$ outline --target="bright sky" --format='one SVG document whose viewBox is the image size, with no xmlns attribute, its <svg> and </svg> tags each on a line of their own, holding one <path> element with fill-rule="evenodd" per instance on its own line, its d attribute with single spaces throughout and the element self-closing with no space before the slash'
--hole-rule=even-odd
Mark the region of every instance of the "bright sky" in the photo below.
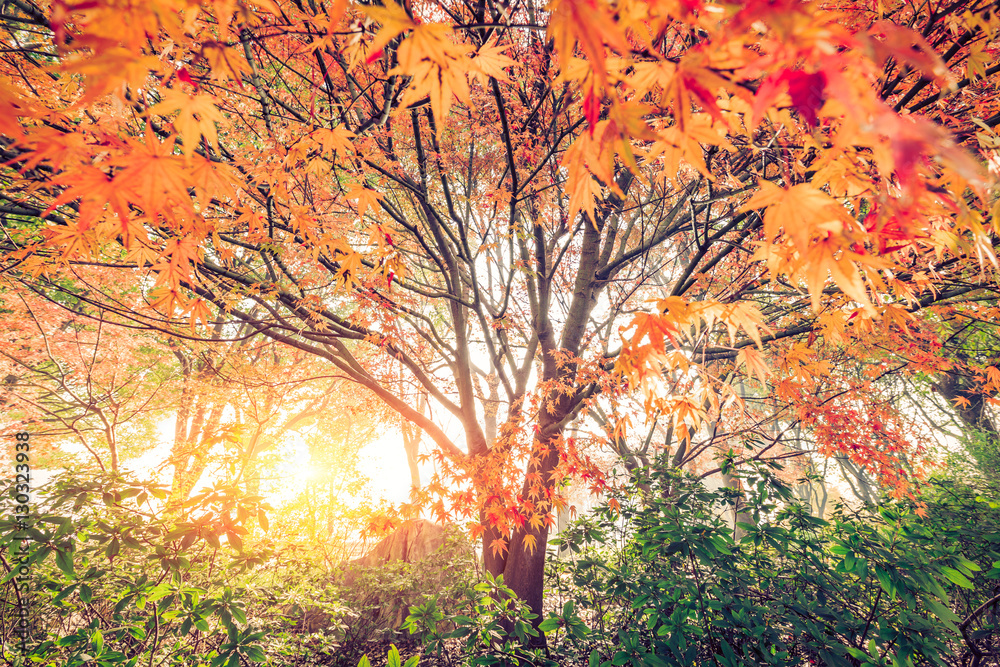
<svg viewBox="0 0 1000 667">
<path fill-rule="evenodd" d="M 408 500 L 410 489 L 410 475 L 403 446 L 401 433 L 395 429 L 386 429 L 381 437 L 371 442 L 361 450 L 358 472 L 370 479 L 368 491 L 373 500 L 381 498 L 395 503 Z M 297 432 L 293 431 L 285 436 L 286 443 L 283 447 L 283 461 L 275 475 L 284 481 L 271 492 L 266 494 L 267 502 L 274 506 L 280 506 L 292 500 L 302 489 L 305 483 L 317 472 L 310 459 L 306 440 Z M 159 444 L 139 457 L 124 462 L 122 467 L 143 477 L 148 477 L 165 484 L 170 483 L 173 470 L 172 466 L 163 464 L 169 458 L 174 429 L 174 418 L 162 420 L 157 429 Z M 208 469 L 201 479 L 199 487 L 210 486 L 215 479 L 214 470 Z"/>
</svg>

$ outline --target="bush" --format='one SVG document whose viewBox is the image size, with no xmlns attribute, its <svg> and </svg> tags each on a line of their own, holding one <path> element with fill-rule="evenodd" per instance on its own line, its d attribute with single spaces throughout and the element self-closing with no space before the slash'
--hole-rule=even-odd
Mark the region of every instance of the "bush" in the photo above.
<svg viewBox="0 0 1000 667">
<path fill-rule="evenodd" d="M 976 576 L 996 577 L 1000 570 L 992 567 L 997 541 L 973 554 L 943 528 L 936 508 L 923 519 L 912 504 L 887 503 L 877 510 L 852 511 L 840 505 L 829 522 L 814 517 L 770 471 L 761 467 L 744 476 L 741 506 L 753 522 L 740 525 L 746 534 L 736 543 L 728 517 L 737 498 L 731 489 L 708 490 L 697 481 L 663 469 L 650 475 L 651 493 L 640 493 L 637 486 L 619 500 L 620 513 L 605 505 L 591 517 L 578 522 L 564 539 L 579 556 L 569 563 L 554 563 L 549 576 L 559 595 L 587 611 L 584 619 L 592 630 L 585 641 L 557 641 L 555 649 L 571 661 L 587 654 L 590 665 L 826 665 L 952 665 L 964 648 L 957 631 L 955 607 Z"/>
<path fill-rule="evenodd" d="M 0 519 L 0 555 L 8 566 L 1 590 L 5 599 L 0 621 L 6 664 L 85 665 L 247 667 L 251 664 L 354 666 L 366 652 L 410 636 L 400 628 L 410 606 L 426 601 L 430 592 L 446 612 L 455 614 L 475 582 L 475 557 L 465 537 L 452 530 L 441 550 L 417 564 L 396 562 L 332 574 L 319 553 L 291 544 L 276 550 L 255 526 L 267 526 L 266 507 L 237 488 L 221 486 L 193 497 L 183 508 L 166 506 L 166 488 L 119 477 L 64 473 L 33 494 L 31 519 L 25 527 L 8 518 Z M 16 633 L 21 608 L 27 612 L 31 633 L 23 648 Z M 29 576 L 16 578 L 19 566 Z M 15 498 L 10 488 L 3 495 Z"/>
<path fill-rule="evenodd" d="M 536 615 L 531 613 L 526 604 L 515 596 L 512 590 L 504 584 L 502 574 L 495 578 L 485 572 L 484 579 L 466 591 L 465 609 L 456 614 L 447 615 L 439 610 L 433 597 L 424 604 L 412 607 L 404 625 L 410 633 L 419 635 L 425 646 L 444 664 L 451 664 L 450 656 L 444 652 L 444 642 L 448 639 L 462 639 L 463 664 L 475 666 L 486 665 L 501 665 L 514 667 L 526 665 L 550 665 L 554 664 L 543 656 L 541 650 L 531 647 L 532 640 L 540 633 L 532 626 Z"/>
<path fill-rule="evenodd" d="M 138 664 L 236 666 L 266 660 L 261 641 L 264 633 L 249 624 L 244 601 L 244 573 L 267 561 L 269 552 L 244 548 L 245 520 L 264 511 L 257 498 L 243 496 L 231 488 L 219 487 L 192 500 L 185 515 L 164 509 L 165 490 L 157 485 L 89 474 L 84 478 L 69 473 L 59 476 L 46 488 L 36 492 L 31 519 L 23 526 L 6 518 L 0 521 L 0 545 L 6 562 L 15 565 L 3 582 L 7 601 L 20 603 L 6 607 L 8 615 L 24 609 L 31 626 L 23 652 L 9 650 L 22 643 L 8 631 L 4 636 L 5 658 L 14 664 L 123 665 L 130 667 Z M 16 580 L 17 567 L 23 567 L 27 576 Z M 9 631 L 9 617 L 2 626 Z"/>
</svg>

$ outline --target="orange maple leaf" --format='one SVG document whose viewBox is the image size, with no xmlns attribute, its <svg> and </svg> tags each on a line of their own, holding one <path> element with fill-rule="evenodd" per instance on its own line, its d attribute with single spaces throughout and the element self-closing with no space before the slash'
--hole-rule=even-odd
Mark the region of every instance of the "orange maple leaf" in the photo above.
<svg viewBox="0 0 1000 667">
<path fill-rule="evenodd" d="M 193 210 L 191 198 L 187 191 L 190 177 L 185 168 L 184 160 L 178 156 L 173 155 L 174 141 L 173 136 L 161 142 L 148 130 L 143 143 L 132 139 L 128 141 L 131 151 L 117 161 L 124 167 L 114 178 L 114 184 L 125 192 L 130 200 L 144 211 L 148 217 L 153 218 L 162 213 L 168 214 L 167 207 L 168 202 L 179 206 L 185 211 Z"/>
<path fill-rule="evenodd" d="M 507 552 L 507 540 L 498 537 L 491 542 L 490 548 L 494 556 L 500 555 Z"/>
<path fill-rule="evenodd" d="M 169 88 L 161 91 L 161 101 L 149 109 L 149 113 L 164 116 L 178 114 L 171 121 L 182 142 L 184 156 L 190 157 L 198 147 L 203 137 L 209 144 L 218 149 L 218 134 L 216 124 L 225 124 L 225 119 L 217 108 L 213 97 L 206 94 L 189 94 L 179 89 Z"/>
</svg>

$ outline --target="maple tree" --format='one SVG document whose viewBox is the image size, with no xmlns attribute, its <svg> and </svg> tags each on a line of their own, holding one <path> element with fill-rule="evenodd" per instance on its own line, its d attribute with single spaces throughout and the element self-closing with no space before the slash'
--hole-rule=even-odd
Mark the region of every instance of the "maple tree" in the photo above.
<svg viewBox="0 0 1000 667">
<path fill-rule="evenodd" d="M 4 344 L 0 356 L 0 371 L 5 379 L 0 387 L 0 399 L 6 411 L 5 432 L 29 428 L 40 437 L 38 454 L 58 464 L 60 456 L 56 442 L 84 451 L 83 465 L 117 475 L 124 459 L 142 454 L 156 421 L 165 417 L 170 407 L 169 374 L 163 372 L 166 349 L 156 347 L 153 337 L 144 331 L 124 331 L 103 320 L 98 313 L 94 320 L 79 317 L 59 304 L 48 301 L 31 292 L 17 290 L 6 280 L 0 286 Z"/>
<path fill-rule="evenodd" d="M 539 611 L 546 539 L 561 480 L 572 474 L 602 483 L 565 428 L 599 397 L 641 390 L 646 414 L 663 416 L 684 459 L 707 427 L 709 448 L 750 420 L 809 429 L 822 452 L 846 454 L 900 493 L 905 489 L 907 440 L 889 401 L 873 401 L 876 375 L 854 374 L 883 342 L 888 356 L 920 351 L 922 365 L 935 364 L 934 338 L 920 335 L 919 315 L 933 304 L 980 296 L 994 284 L 997 211 L 990 189 L 997 141 L 997 66 L 991 65 L 1000 19 L 989 2 L 867 3 L 552 0 L 353 4 L 310 1 L 12 2 L 2 19 L 8 46 L 0 60 L 5 272 L 54 296 L 66 266 L 97 262 L 142 286 L 143 304 L 117 303 L 95 288 L 79 296 L 82 309 L 98 307 L 123 322 L 216 341 L 256 333 L 323 360 L 423 430 L 436 449 L 437 477 L 426 486 L 439 516 L 472 516 L 487 568 Z M 771 411 L 781 404 L 784 417 L 755 418 L 751 399 Z M 461 425 L 463 443 L 455 444 L 439 414 Z"/>
<path fill-rule="evenodd" d="M 118 476 L 156 455 L 152 450 L 161 439 L 158 430 L 172 423 L 169 452 L 164 452 L 161 464 L 172 468 L 167 504 L 180 510 L 207 472 L 244 486 L 251 495 L 259 493 L 262 455 L 284 443 L 292 430 L 319 433 L 328 439 L 353 426 L 342 419 L 364 420 L 378 414 L 349 393 L 337 390 L 344 380 L 318 371 L 311 356 L 265 339 L 241 336 L 234 343 L 206 345 L 197 341 L 163 337 L 157 330 L 123 328 L 105 321 L 101 311 L 76 313 L 63 302 L 4 284 L 0 296 L 6 341 L 0 356 L 0 398 L 7 412 L 4 431 L 30 430 L 39 439 L 35 454 L 52 466 L 75 465 Z M 72 290 L 96 278 L 77 274 Z M 86 452 L 81 458 L 70 455 L 74 449 Z"/>
</svg>

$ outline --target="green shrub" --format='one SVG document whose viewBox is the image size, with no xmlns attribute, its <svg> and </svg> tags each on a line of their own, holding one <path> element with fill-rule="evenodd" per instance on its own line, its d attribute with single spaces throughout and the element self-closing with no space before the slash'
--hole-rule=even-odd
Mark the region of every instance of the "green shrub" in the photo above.
<svg viewBox="0 0 1000 667">
<path fill-rule="evenodd" d="M 410 633 L 419 635 L 427 648 L 439 658 L 447 658 L 442 649 L 446 639 L 462 639 L 463 664 L 475 666 L 488 665 L 520 666 L 554 664 L 544 657 L 540 649 L 531 647 L 532 639 L 538 637 L 538 631 L 532 626 L 536 615 L 504 584 L 502 574 L 495 578 L 485 572 L 484 579 L 468 590 L 463 613 L 447 615 L 438 610 L 436 600 L 430 599 L 425 604 L 412 607 L 404 625 Z"/>
<path fill-rule="evenodd" d="M 664 470 L 650 475 L 651 493 L 640 493 L 638 487 L 620 500 L 622 511 L 614 512 L 607 506 L 580 522 L 562 539 L 579 555 L 572 562 L 554 563 L 549 576 L 557 595 L 574 602 L 592 631 L 585 638 L 557 641 L 555 649 L 569 661 L 587 654 L 590 665 L 719 665 L 950 665 L 964 649 L 957 632 L 955 606 L 964 592 L 973 590 L 972 579 L 1000 574 L 991 564 L 998 541 L 983 547 L 974 560 L 952 532 L 944 530 L 935 508 L 924 519 L 907 503 L 887 503 L 876 511 L 852 511 L 840 505 L 829 522 L 811 516 L 786 486 L 763 467 L 744 476 L 741 507 L 754 521 L 740 526 L 746 534 L 737 542 L 728 519 L 737 497 L 731 489 L 708 490 L 697 481 Z"/>
<path fill-rule="evenodd" d="M 67 472 L 34 494 L 31 519 L 23 526 L 8 518 L 0 519 L 0 550 L 6 562 L 25 567 L 28 576 L 18 580 L 13 568 L 3 582 L 7 601 L 18 598 L 30 621 L 30 635 L 23 644 L 8 632 L 4 636 L 5 658 L 10 664 L 133 666 L 138 664 L 236 666 L 266 660 L 261 641 L 264 633 L 249 624 L 244 601 L 244 573 L 270 559 L 270 552 L 244 548 L 245 520 L 263 513 L 259 498 L 245 496 L 225 486 L 197 495 L 182 512 L 164 510 L 165 488 L 114 477 L 89 474 L 84 478 Z M 6 607 L 6 615 L 16 613 L 16 605 Z"/>
</svg>

